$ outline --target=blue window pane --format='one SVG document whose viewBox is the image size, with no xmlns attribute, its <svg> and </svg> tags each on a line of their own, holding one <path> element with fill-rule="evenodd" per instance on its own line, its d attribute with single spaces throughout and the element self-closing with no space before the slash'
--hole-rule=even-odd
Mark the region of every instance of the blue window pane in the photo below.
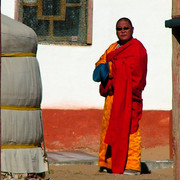
<svg viewBox="0 0 180 180">
<path fill-rule="evenodd" d="M 80 15 L 80 7 L 67 7 L 66 10 L 66 16 L 65 21 L 54 21 L 54 36 L 77 36 L 79 35 L 79 31 Z"/>
<path fill-rule="evenodd" d="M 80 3 L 82 1 L 80 0 L 66 0 L 66 3 Z"/>
<path fill-rule="evenodd" d="M 23 23 L 32 28 L 37 34 L 37 35 L 44 36 L 48 36 L 49 34 L 49 21 L 47 20 L 37 20 L 37 5 L 36 7 L 32 6 L 24 6 L 23 9 Z"/>
<path fill-rule="evenodd" d="M 37 7 L 31 6 L 24 6 L 23 9 L 23 23 L 30 27 L 36 32 L 38 23 L 37 18 Z"/>
<path fill-rule="evenodd" d="M 43 5 L 42 14 L 45 15 L 53 15 L 55 16 L 60 15 L 60 0 L 43 0 Z"/>
<path fill-rule="evenodd" d="M 49 34 L 49 21 L 47 20 L 38 20 L 38 24 L 37 31 L 36 30 L 37 35 L 44 36 L 48 36 Z"/>
</svg>

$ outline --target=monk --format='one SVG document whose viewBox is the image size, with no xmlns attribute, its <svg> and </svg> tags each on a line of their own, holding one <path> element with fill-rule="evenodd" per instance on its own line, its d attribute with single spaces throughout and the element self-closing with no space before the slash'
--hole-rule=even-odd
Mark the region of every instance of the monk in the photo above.
<svg viewBox="0 0 180 180">
<path fill-rule="evenodd" d="M 141 173 L 141 134 L 139 124 L 142 114 L 142 92 L 146 84 L 147 64 L 147 54 L 146 50 L 141 42 L 133 37 L 134 28 L 131 21 L 128 18 L 124 17 L 117 21 L 116 26 L 116 32 L 118 39 L 118 41 L 110 45 L 109 47 L 97 62 L 93 75 L 93 80 L 96 82 L 100 82 L 100 94 L 105 97 L 105 101 L 103 113 L 99 154 L 99 162 L 100 172 L 105 172 L 132 175 L 137 175 Z"/>
</svg>

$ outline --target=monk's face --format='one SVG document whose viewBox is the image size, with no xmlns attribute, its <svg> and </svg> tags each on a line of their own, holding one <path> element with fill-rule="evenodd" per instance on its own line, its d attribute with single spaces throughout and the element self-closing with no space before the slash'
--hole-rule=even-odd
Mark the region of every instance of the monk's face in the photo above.
<svg viewBox="0 0 180 180">
<path fill-rule="evenodd" d="M 122 20 L 118 22 L 116 28 L 117 37 L 119 38 L 120 44 L 124 44 L 130 40 L 131 38 L 132 40 L 133 29 L 135 28 L 131 27 L 131 26 L 128 21 L 124 20 Z"/>
</svg>

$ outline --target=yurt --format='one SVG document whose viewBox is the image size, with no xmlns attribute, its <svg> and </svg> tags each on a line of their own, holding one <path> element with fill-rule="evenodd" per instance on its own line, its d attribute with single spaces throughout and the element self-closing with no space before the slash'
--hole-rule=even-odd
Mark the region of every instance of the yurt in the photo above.
<svg viewBox="0 0 180 180">
<path fill-rule="evenodd" d="M 45 148 L 43 134 L 43 125 L 41 108 L 42 90 L 42 86 L 39 65 L 36 57 L 37 47 L 37 36 L 33 30 L 25 25 L 4 15 L 1 15 L 1 179 L 6 178 L 12 179 L 15 178 L 30 177 L 34 178 L 38 176 L 45 176 L 48 171 L 48 163 Z"/>
</svg>

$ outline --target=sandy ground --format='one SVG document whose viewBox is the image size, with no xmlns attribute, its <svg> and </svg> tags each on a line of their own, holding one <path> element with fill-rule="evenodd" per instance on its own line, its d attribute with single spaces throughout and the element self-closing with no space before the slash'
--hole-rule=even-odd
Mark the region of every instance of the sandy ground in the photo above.
<svg viewBox="0 0 180 180">
<path fill-rule="evenodd" d="M 96 165 L 87 165 L 83 164 L 73 165 L 51 165 L 50 163 L 50 179 L 53 180 L 121 180 L 127 180 L 131 179 L 136 180 L 136 179 L 151 180 L 173 180 L 173 168 L 160 169 L 156 170 L 152 170 L 150 174 L 143 174 L 135 176 L 131 176 L 116 174 L 100 173 L 99 171 L 99 167 Z M 162 146 L 160 147 L 144 149 L 142 151 L 142 161 L 149 160 L 168 160 L 169 158 L 169 146 Z M 99 152 L 92 152 L 89 150 L 85 149 L 81 151 L 83 151 L 97 156 Z"/>
</svg>

